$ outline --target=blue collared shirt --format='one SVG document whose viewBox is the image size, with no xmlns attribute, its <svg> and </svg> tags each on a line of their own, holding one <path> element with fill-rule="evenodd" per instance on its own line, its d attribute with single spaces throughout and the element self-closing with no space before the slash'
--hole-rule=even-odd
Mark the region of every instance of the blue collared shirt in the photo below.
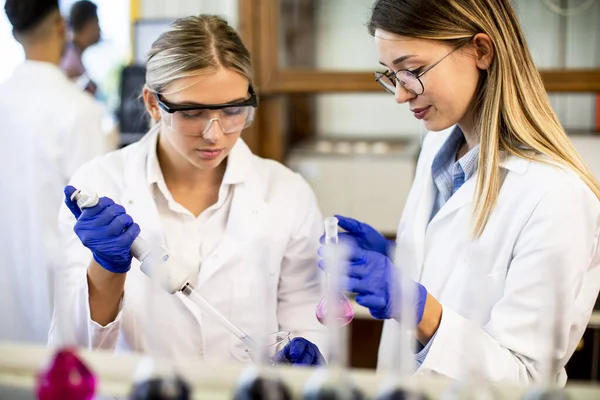
<svg viewBox="0 0 600 400">
<path fill-rule="evenodd" d="M 432 175 L 436 190 L 436 194 L 430 218 L 430 222 L 442 207 L 461 186 L 477 172 L 480 147 L 478 145 L 473 148 L 456 162 L 457 153 L 465 142 L 464 134 L 458 126 L 456 126 L 433 160 L 432 167 Z M 435 334 L 424 348 L 414 355 L 419 366 L 423 363 L 435 338 Z"/>
<path fill-rule="evenodd" d="M 478 165 L 478 160 L 480 148 L 478 144 L 456 162 L 456 156 L 458 151 L 465 142 L 464 134 L 458 126 L 456 126 L 442 147 L 441 147 L 432 164 L 432 175 L 434 183 L 436 187 L 436 195 L 432 211 L 430 221 L 450 198 L 462 185 L 476 173 Z"/>
</svg>

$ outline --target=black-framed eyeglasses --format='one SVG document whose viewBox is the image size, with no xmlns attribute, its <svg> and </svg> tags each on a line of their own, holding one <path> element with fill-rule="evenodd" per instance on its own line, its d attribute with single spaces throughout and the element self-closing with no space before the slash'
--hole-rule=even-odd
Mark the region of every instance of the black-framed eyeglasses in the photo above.
<svg viewBox="0 0 600 400">
<path fill-rule="evenodd" d="M 404 69 L 396 72 L 391 71 L 381 72 L 374 72 L 375 80 L 390 94 L 395 95 L 398 82 L 403 89 L 417 96 L 424 93 L 424 86 L 420 78 L 429 71 L 457 50 L 465 45 L 466 43 L 452 50 L 438 61 L 421 71 Z"/>
<path fill-rule="evenodd" d="M 209 131 L 214 121 L 218 122 L 224 134 L 230 134 L 238 132 L 251 125 L 254 119 L 255 110 L 258 105 L 258 98 L 251 85 L 249 89 L 250 98 L 244 100 L 235 102 L 219 104 L 193 104 L 189 105 L 173 104 L 164 100 L 160 94 L 154 93 L 160 109 L 165 112 L 162 119 L 167 126 L 184 135 L 189 136 L 203 136 Z"/>
</svg>

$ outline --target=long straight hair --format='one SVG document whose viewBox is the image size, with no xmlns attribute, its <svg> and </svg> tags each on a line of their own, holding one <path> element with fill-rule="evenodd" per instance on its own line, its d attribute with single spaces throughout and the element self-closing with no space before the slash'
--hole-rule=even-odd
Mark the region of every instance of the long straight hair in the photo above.
<svg viewBox="0 0 600 400">
<path fill-rule="evenodd" d="M 378 0 L 373 7 L 368 27 L 370 34 L 374 35 L 376 29 L 403 36 L 441 41 L 454 46 L 460 46 L 478 33 L 486 33 L 494 44 L 494 57 L 489 69 L 482 72 L 483 76 L 474 100 L 475 125 L 480 137 L 479 169 L 475 193 L 476 204 L 473 228 L 473 236 L 480 237 L 495 206 L 502 183 L 500 168 L 500 157 L 501 151 L 529 160 L 555 163 L 575 171 L 600 200 L 600 186 L 573 146 L 552 108 L 539 73 L 534 64 L 516 15 L 509 0 Z"/>
</svg>

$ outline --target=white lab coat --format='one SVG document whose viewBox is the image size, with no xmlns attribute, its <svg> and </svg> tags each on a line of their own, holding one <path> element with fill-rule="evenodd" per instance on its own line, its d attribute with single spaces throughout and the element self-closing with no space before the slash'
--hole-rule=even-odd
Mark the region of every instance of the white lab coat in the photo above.
<svg viewBox="0 0 600 400">
<path fill-rule="evenodd" d="M 207 254 L 196 278 L 195 289 L 237 327 L 247 333 L 261 332 L 260 320 L 265 318 L 267 331 L 287 330 L 294 336 L 301 336 L 323 347 L 322 330 L 315 316 L 315 310 L 321 295 L 321 274 L 317 264 L 318 239 L 322 231 L 322 219 L 312 190 L 302 178 L 277 162 L 258 158 L 240 138 L 228 157 L 244 175 L 233 188 L 233 198 L 223 239 L 211 254 Z M 235 360 L 248 361 L 249 357 L 243 344 L 219 324 L 197 309 L 180 294 L 172 295 L 151 285 L 151 280 L 141 272 L 135 258 L 127 276 L 121 312 L 115 321 L 103 328 L 90 320 L 86 271 L 92 255 L 72 232 L 75 220 L 64 206 L 59 217 L 63 240 L 68 243 L 69 259 L 57 276 L 56 305 L 50 335 L 50 345 L 75 344 L 89 348 L 100 348 L 127 351 L 153 352 L 171 357 L 192 357 L 220 362 Z M 165 244 L 155 201 L 146 177 L 146 161 L 157 131 L 152 129 L 141 141 L 87 164 L 75 174 L 71 183 L 76 187 L 97 192 L 125 206 L 128 213 L 141 226 L 141 235 L 151 243 Z M 255 280 L 257 264 L 267 277 L 264 283 L 265 306 L 261 308 Z M 153 312 L 150 308 L 151 297 L 155 308 Z"/>
<path fill-rule="evenodd" d="M 81 92 L 74 83 L 70 82 L 58 66 L 42 62 L 26 61 L 16 68 L 12 77 L 0 85 L 1 142 L 0 151 L 0 255 L 0 339 L 46 343 L 51 315 L 51 291 L 49 274 L 56 265 L 65 262 L 58 241 L 57 213 L 63 200 L 62 189 L 77 168 L 94 157 L 108 151 L 109 137 L 101 128 L 103 110 L 89 94 Z"/>
<path fill-rule="evenodd" d="M 552 281 L 561 292 L 564 309 L 560 319 L 560 342 L 557 346 L 555 356 L 559 361 L 560 375 L 555 377 L 561 385 L 566 381 L 564 366 L 574 351 L 587 325 L 600 285 L 600 255 L 598 248 L 600 229 L 600 203 L 588 187 L 574 173 L 561 168 L 510 156 L 501 164 L 506 176 L 495 207 L 483 234 L 478 240 L 471 240 L 469 236 L 476 176 L 471 177 L 449 200 L 429 223 L 435 192 L 431 169 L 433 159 L 452 129 L 441 132 L 432 132 L 425 139 L 411 190 L 397 232 L 396 265 L 401 269 L 413 269 L 415 276 L 444 307 L 441 323 L 427 357 L 416 373 L 425 375 L 438 374 L 458 380 L 465 374 L 478 373 L 494 381 L 531 382 L 540 379 L 545 355 L 541 346 L 546 338 L 541 331 L 548 317 L 544 290 Z M 394 355 L 390 350 L 396 321 L 390 320 L 385 322 L 379 354 L 379 368 L 389 367 Z M 466 317 L 472 310 L 473 303 L 468 294 L 478 291 L 487 295 L 478 297 L 476 303 L 482 306 L 483 324 L 471 323 Z M 482 277 L 475 289 L 470 282 L 475 271 Z M 464 370 L 465 360 L 474 360 L 468 370 Z M 461 354 L 461 344 L 466 342 L 466 355 Z"/>
</svg>

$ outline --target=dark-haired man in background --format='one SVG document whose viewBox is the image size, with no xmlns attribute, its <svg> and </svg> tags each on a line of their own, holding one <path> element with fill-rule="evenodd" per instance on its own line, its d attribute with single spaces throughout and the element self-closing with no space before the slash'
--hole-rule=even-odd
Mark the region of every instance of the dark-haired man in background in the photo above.
<svg viewBox="0 0 600 400">
<path fill-rule="evenodd" d="M 86 0 L 81 0 L 73 4 L 70 10 L 68 21 L 71 31 L 71 39 L 61 63 L 61 67 L 66 73 L 69 78 L 77 82 L 78 86 L 94 95 L 96 94 L 97 86 L 90 78 L 82 61 L 83 52 L 89 47 L 99 42 L 101 34 L 97 12 L 97 6 L 93 2 Z"/>
<path fill-rule="evenodd" d="M 58 211 L 63 200 L 63 189 L 76 169 L 90 159 L 107 151 L 110 146 L 110 138 L 101 128 L 104 111 L 91 95 L 80 90 L 58 67 L 66 45 L 66 25 L 59 11 L 58 0 L 6 0 L 5 9 L 15 37 L 25 50 L 26 60 L 16 68 L 10 79 L 0 85 L 0 205 L 0 335 L 0 340 L 10 340 L 46 343 L 52 306 L 52 278 L 67 261 L 58 241 Z"/>
</svg>

